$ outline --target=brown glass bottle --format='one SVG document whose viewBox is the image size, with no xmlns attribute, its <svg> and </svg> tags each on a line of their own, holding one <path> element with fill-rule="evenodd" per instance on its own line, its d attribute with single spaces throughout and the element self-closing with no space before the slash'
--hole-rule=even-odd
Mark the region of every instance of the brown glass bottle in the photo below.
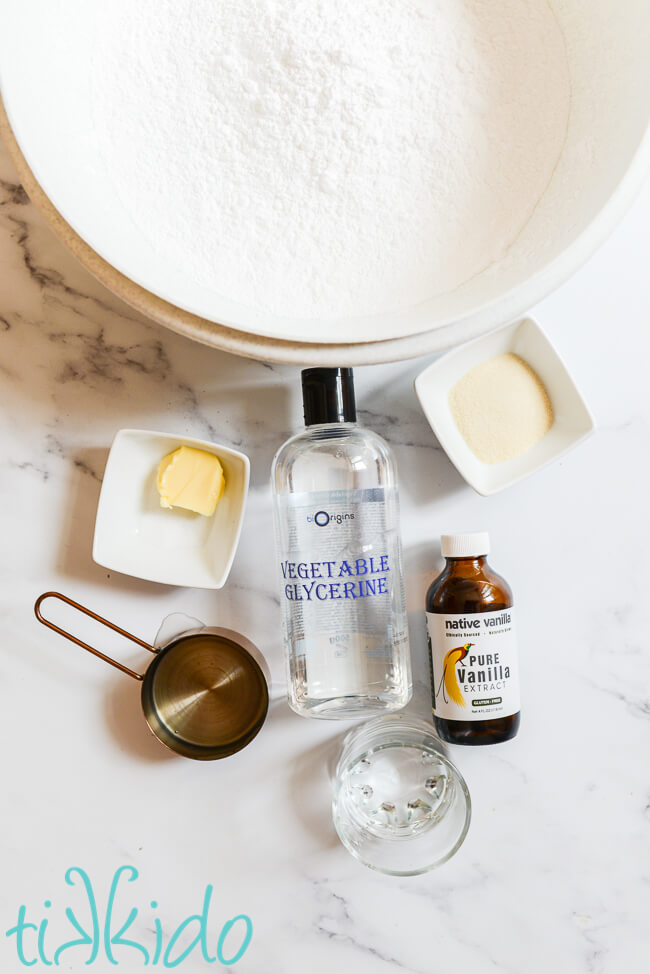
<svg viewBox="0 0 650 974">
<path fill-rule="evenodd" d="M 484 623 L 484 632 L 502 619 L 509 620 L 506 625 L 512 627 L 512 612 L 506 613 L 513 605 L 512 591 L 506 581 L 489 567 L 486 556 L 490 543 L 486 533 L 473 535 L 443 536 L 443 553 L 446 557 L 445 568 L 429 587 L 426 598 L 426 612 L 435 615 L 443 615 L 457 621 L 447 622 L 446 625 L 460 625 L 464 622 L 479 623 L 476 637 L 470 632 L 449 633 L 448 645 L 458 644 L 456 656 L 464 651 L 471 664 L 471 653 L 475 653 L 474 659 L 488 661 L 496 657 L 500 664 L 504 662 L 498 653 L 486 653 L 483 648 L 484 640 L 479 624 Z M 449 719 L 436 713 L 436 694 L 446 680 L 438 665 L 438 673 L 432 662 L 432 686 L 434 719 L 438 733 L 442 739 L 451 743 L 469 745 L 483 745 L 506 741 L 516 736 L 520 722 L 520 713 L 518 709 L 518 686 L 509 689 L 510 700 L 516 699 L 517 712 L 484 719 Z M 482 684 L 486 687 L 509 685 L 517 682 L 516 661 L 509 658 L 508 679 Z M 504 700 L 499 690 L 492 690 L 492 696 L 486 696 L 487 691 L 475 694 L 481 699 L 468 702 L 461 693 L 464 708 L 470 703 Z M 486 679 L 502 672 L 504 667 L 490 664 L 477 672 Z M 433 661 L 432 630 L 436 627 L 429 625 L 429 646 Z M 480 548 L 487 549 L 485 554 L 472 553 Z M 498 705 L 486 709 L 498 710 Z M 494 618 L 486 614 L 496 613 Z M 460 659 L 454 665 L 461 665 Z"/>
</svg>

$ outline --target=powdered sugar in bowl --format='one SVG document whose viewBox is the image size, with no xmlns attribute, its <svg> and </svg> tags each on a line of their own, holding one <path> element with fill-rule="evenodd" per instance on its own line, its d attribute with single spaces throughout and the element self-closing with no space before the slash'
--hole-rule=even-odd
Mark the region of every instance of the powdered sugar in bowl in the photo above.
<svg viewBox="0 0 650 974">
<path fill-rule="evenodd" d="M 27 0 L 8 9 L 0 47 L 3 98 L 17 147 L 41 187 L 29 186 L 43 206 L 56 205 L 55 227 L 104 281 L 156 317 L 201 340 L 246 351 L 241 338 L 258 336 L 266 357 L 283 357 L 282 344 L 343 345 L 355 361 L 416 354 L 467 338 L 523 311 L 571 273 L 612 226 L 639 183 L 647 158 L 648 96 L 645 47 L 650 11 L 642 0 L 631 0 L 622 8 L 612 0 L 579 0 L 548 6 L 545 0 L 494 5 L 458 0 L 414 4 L 334 1 L 321 7 L 279 1 L 241 5 L 117 0 L 109 8 L 68 0 L 54 9 L 43 0 Z M 304 355 L 316 362 L 318 348 Z"/>
</svg>

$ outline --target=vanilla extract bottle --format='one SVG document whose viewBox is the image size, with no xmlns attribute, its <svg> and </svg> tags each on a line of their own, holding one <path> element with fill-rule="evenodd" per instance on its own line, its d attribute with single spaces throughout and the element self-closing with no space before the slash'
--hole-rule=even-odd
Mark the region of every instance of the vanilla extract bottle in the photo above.
<svg viewBox="0 0 650 974">
<path fill-rule="evenodd" d="M 446 561 L 445 568 L 429 587 L 426 598 L 427 628 L 430 654 L 433 712 L 437 730 L 441 738 L 451 743 L 470 745 L 498 743 L 513 738 L 518 731 L 520 720 L 518 665 L 512 592 L 506 581 L 490 569 L 486 557 L 489 552 L 489 535 L 482 533 L 445 535 L 441 539 L 442 554 Z"/>
<path fill-rule="evenodd" d="M 382 438 L 357 424 L 352 369 L 315 368 L 302 371 L 302 386 L 306 429 L 289 439 L 276 454 L 271 474 L 289 703 L 302 716 L 348 719 L 399 710 L 409 701 L 412 689 L 399 522 L 397 474 L 391 451 Z"/>
</svg>

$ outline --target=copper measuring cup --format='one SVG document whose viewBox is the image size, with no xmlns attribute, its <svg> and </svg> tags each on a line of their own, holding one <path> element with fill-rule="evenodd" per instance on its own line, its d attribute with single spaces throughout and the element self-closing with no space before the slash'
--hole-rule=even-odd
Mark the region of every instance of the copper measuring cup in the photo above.
<svg viewBox="0 0 650 974">
<path fill-rule="evenodd" d="M 218 631 L 207 629 L 193 630 L 177 636 L 161 648 L 151 645 L 62 594 L 57 592 L 46 592 L 37 599 L 34 608 L 37 619 L 43 624 L 142 684 L 141 703 L 145 719 L 155 737 L 174 752 L 197 760 L 214 760 L 235 753 L 250 743 L 262 727 L 268 711 L 269 699 L 268 685 L 261 666 L 246 648 Z M 41 606 L 47 598 L 56 598 L 145 649 L 155 656 L 143 673 L 138 673 L 75 636 L 42 615 Z"/>
</svg>

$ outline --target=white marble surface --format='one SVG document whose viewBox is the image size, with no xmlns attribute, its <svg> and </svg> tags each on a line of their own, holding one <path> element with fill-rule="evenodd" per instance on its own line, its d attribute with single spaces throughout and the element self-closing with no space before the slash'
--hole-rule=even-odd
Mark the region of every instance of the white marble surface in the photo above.
<svg viewBox="0 0 650 974">
<path fill-rule="evenodd" d="M 523 686 L 523 726 L 516 741 L 491 749 L 453 751 L 473 795 L 474 819 L 463 850 L 441 870 L 413 880 L 381 877 L 358 865 L 339 845 L 330 822 L 328 763 L 338 744 L 340 726 L 299 719 L 278 699 L 260 736 L 244 753 L 217 764 L 171 758 L 145 730 L 136 684 L 37 625 L 32 612 L 33 599 L 45 589 L 60 589 L 150 639 L 164 616 L 176 610 L 243 631 L 261 647 L 279 684 L 283 674 L 271 546 L 269 467 L 275 449 L 300 422 L 298 370 L 238 359 L 193 344 L 143 320 L 91 279 L 49 232 L 24 195 L 6 155 L 0 151 L 0 320 L 2 559 L 0 676 L 3 753 L 0 964 L 3 972 L 21 971 L 13 938 L 4 937 L 24 903 L 32 920 L 50 916 L 45 952 L 69 939 L 63 910 L 69 905 L 86 918 L 79 887 L 65 887 L 64 872 L 75 865 L 88 871 L 102 905 L 116 867 L 134 864 L 140 877 L 119 899 L 123 920 L 132 904 L 140 909 L 129 934 L 152 946 L 155 913 L 168 936 L 183 918 L 200 909 L 206 884 L 215 885 L 209 920 L 213 947 L 222 923 L 242 912 L 254 921 L 253 941 L 235 970 L 257 974 L 312 972 L 507 974 L 633 974 L 648 970 L 650 874 L 650 745 L 648 421 L 650 187 L 613 237 L 579 274 L 535 311 L 583 388 L 601 429 L 591 441 L 553 466 L 497 497 L 482 499 L 465 486 L 438 447 L 418 407 L 411 384 L 423 361 L 356 371 L 361 419 L 393 444 L 401 471 L 404 545 L 416 675 L 427 680 L 422 610 L 424 591 L 438 564 L 437 539 L 442 530 L 488 528 L 492 534 L 494 564 L 512 583 L 518 604 Z M 108 447 L 115 430 L 129 425 L 217 439 L 245 450 L 252 460 L 252 488 L 242 540 L 230 581 L 221 592 L 172 589 L 109 573 L 90 560 L 94 516 Z M 115 948 L 121 970 L 137 971 L 144 960 L 135 948 Z M 82 970 L 90 948 L 73 948 L 60 958 L 63 970 Z M 180 966 L 183 971 L 215 970 L 196 951 Z M 101 950 L 91 970 L 114 970 Z M 122 658 L 141 664 L 143 655 L 127 647 Z M 34 956 L 35 932 L 27 935 L 27 958 Z"/>
</svg>

